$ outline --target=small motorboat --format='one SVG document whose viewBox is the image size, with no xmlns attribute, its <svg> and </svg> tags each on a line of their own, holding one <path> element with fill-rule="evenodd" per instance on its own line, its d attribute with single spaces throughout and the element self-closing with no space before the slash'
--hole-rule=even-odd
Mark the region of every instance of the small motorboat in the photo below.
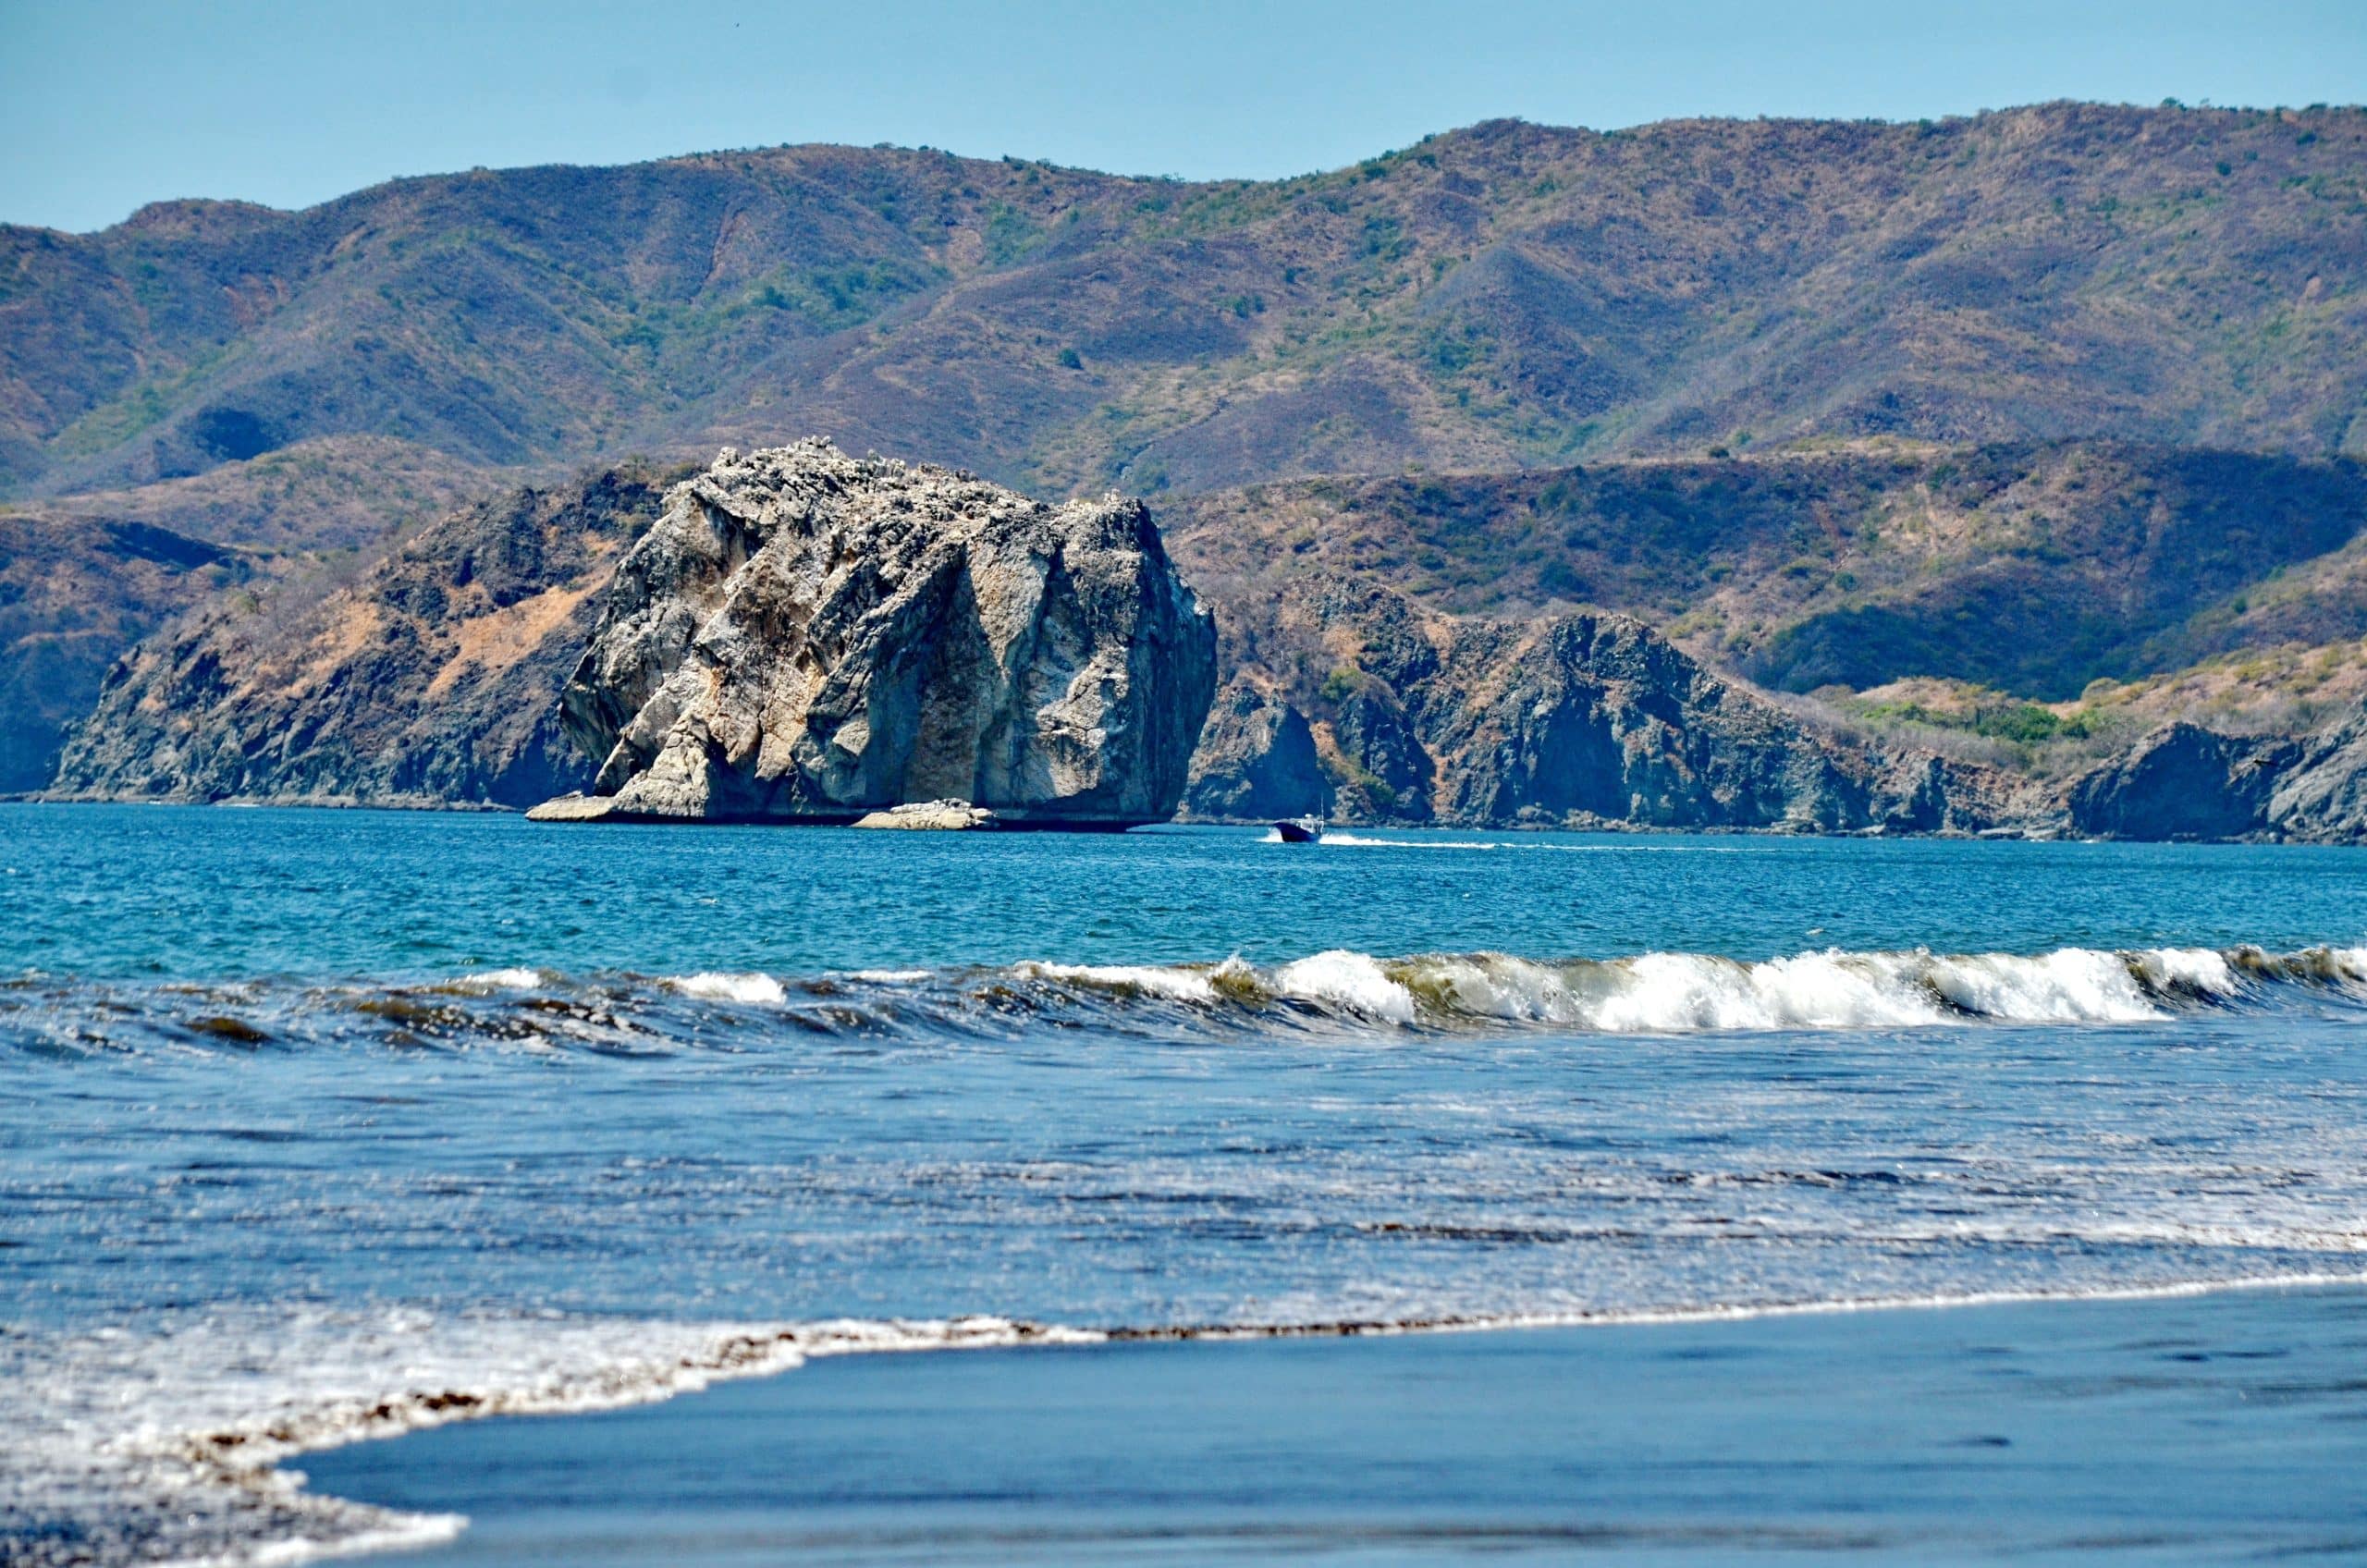
<svg viewBox="0 0 2367 1568">
<path fill-rule="evenodd" d="M 1281 819 L 1272 823 L 1272 827 L 1282 842 L 1305 844 L 1317 842 L 1320 838 L 1324 825 L 1320 818 L 1309 816 L 1293 819 Z"/>
</svg>

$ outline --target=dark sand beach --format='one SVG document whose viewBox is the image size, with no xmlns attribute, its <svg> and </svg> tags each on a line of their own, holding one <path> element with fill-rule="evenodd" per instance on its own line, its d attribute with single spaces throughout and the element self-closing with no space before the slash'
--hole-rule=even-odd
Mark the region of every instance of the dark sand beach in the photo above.
<svg viewBox="0 0 2367 1568">
<path fill-rule="evenodd" d="M 1737 1560 L 2222 1562 L 2367 1556 L 2367 1290 L 2301 1287 L 2155 1299 L 2076 1301 L 1369 1338 L 1168 1343 L 845 1357 L 636 1410 L 462 1425 L 310 1457 L 303 1465 L 322 1491 L 472 1520 L 457 1542 L 407 1558 L 415 1564 L 1198 1562 L 1302 1558 L 1364 1564 L 1535 1556 L 1686 1563 Z"/>
</svg>

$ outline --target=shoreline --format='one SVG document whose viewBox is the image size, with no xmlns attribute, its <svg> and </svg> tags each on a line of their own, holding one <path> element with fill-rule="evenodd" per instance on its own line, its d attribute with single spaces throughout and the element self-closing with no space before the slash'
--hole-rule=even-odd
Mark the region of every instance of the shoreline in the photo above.
<svg viewBox="0 0 2367 1568">
<path fill-rule="evenodd" d="M 1805 823 L 1671 825 L 1604 819 L 1581 825 L 1530 822 L 1471 823 L 1343 820 L 1328 823 L 1326 827 L 1352 831 L 1594 835 L 1627 838 L 1697 837 L 1785 839 L 1876 839 L 1895 841 L 2078 843 L 2117 842 L 2247 846 L 2295 844 L 2317 847 L 2356 847 L 2360 839 L 2312 839 L 2282 836 L 2255 838 L 2133 839 L 2088 838 L 2049 826 L 1970 832 L 1957 829 L 1893 830 L 1884 827 L 1829 830 Z M 533 807 L 435 798 L 280 797 L 233 796 L 206 800 L 22 791 L 0 794 L 0 805 L 114 807 L 138 806 L 236 810 L 372 811 L 431 816 L 445 815 L 527 817 Z M 859 812 L 842 817 L 670 817 L 644 815 L 608 815 L 570 826 L 827 828 L 851 827 Z M 1027 824 L 1012 817 L 1003 826 L 1018 831 L 1100 835 L 1151 829 L 1258 829 L 1271 827 L 1270 819 L 1182 816 L 1121 824 Z"/>
<path fill-rule="evenodd" d="M 308 1493 L 403 1511 L 432 1534 L 472 1525 L 403 1560 L 432 1565 L 669 1561 L 720 1565 L 800 1560 L 911 1562 L 1095 1561 L 1140 1550 L 1160 1562 L 1323 1550 L 1359 1562 L 1589 1548 L 1689 1562 L 1756 1546 L 1818 1556 L 1880 1550 L 2084 1555 L 2145 1514 L 2151 1549 L 2213 1561 L 2233 1550 L 2367 1550 L 2367 1496 L 2342 1483 L 2367 1466 L 2367 1413 L 2355 1373 L 2367 1336 L 2367 1276 L 2107 1292 L 1785 1306 L 1604 1319 L 1158 1330 L 975 1346 L 966 1356 L 826 1353 L 656 1402 L 594 1413 L 464 1421 L 301 1456 Z"/>
</svg>

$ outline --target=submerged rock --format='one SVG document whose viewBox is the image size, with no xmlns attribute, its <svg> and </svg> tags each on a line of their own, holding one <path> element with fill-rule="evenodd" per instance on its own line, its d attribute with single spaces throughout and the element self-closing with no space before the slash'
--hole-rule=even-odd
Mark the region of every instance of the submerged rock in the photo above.
<svg viewBox="0 0 2367 1568">
<path fill-rule="evenodd" d="M 992 829 L 1000 825 L 996 813 L 960 800 L 942 800 L 922 802 L 911 802 L 865 815 L 851 826 L 862 829 L 942 831 L 970 831 Z"/>
<path fill-rule="evenodd" d="M 1214 626 L 1176 574 L 1143 504 L 1113 496 L 1053 507 L 951 470 L 843 455 L 825 440 L 745 454 L 729 453 L 670 493 L 662 517 L 619 564 L 593 635 L 561 701 L 566 729 L 600 765 L 592 790 L 618 818 L 850 822 L 881 807 L 941 798 L 975 802 L 1019 826 L 1116 827 L 1172 815 L 1215 684 Z"/>
<path fill-rule="evenodd" d="M 541 822 L 589 822 L 604 820 L 614 815 L 614 800 L 607 797 L 589 796 L 578 791 L 571 791 L 531 807 L 524 814 L 528 820 Z"/>
</svg>

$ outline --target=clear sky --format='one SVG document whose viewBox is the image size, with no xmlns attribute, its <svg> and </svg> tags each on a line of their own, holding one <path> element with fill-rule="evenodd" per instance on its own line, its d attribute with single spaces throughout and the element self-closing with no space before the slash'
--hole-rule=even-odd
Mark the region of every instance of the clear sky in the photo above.
<svg viewBox="0 0 2367 1568">
<path fill-rule="evenodd" d="M 619 163 L 691 151 L 803 141 L 932 145 L 979 156 L 1014 154 L 1128 173 L 1272 177 L 1336 165 L 1493 116 L 1605 129 L 1687 115 L 1922 117 L 2059 98 L 2262 105 L 2367 102 L 2367 0 L 1364 0 L 958 4 L 937 0 L 0 0 L 0 220 L 91 230 L 157 198 L 208 195 L 298 207 L 398 175 L 550 162 Z"/>
</svg>

